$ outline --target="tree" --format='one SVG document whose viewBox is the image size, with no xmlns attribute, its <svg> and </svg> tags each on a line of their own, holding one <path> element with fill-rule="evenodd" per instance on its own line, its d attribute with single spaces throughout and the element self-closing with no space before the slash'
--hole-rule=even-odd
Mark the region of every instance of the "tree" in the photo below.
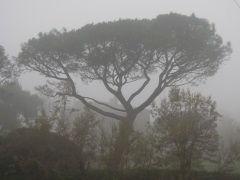
<svg viewBox="0 0 240 180">
<path fill-rule="evenodd" d="M 137 133 L 134 131 L 133 126 L 129 125 L 130 121 L 124 120 L 112 125 L 107 127 L 103 124 L 99 126 L 100 131 L 99 140 L 99 150 L 100 158 L 104 165 L 106 165 L 107 169 L 107 170 L 112 171 L 121 170 L 125 168 L 126 168 L 128 161 L 128 157 L 130 150 L 131 145 L 133 144 L 137 137 Z"/>
<path fill-rule="evenodd" d="M 5 52 L 4 48 L 0 45 L 0 85 L 6 81 L 12 78 L 16 75 L 16 72 L 14 66 L 9 59 Z"/>
<path fill-rule="evenodd" d="M 152 131 L 152 128 L 150 123 L 146 133 L 145 134 L 137 132 L 134 134 L 137 134 L 137 137 L 135 141 L 131 147 L 130 151 L 130 164 L 132 164 L 134 168 L 143 168 L 148 169 L 154 167 L 156 162 L 158 161 L 159 150 L 155 147 L 156 141 L 155 143 L 156 139 L 154 137 L 154 131 Z"/>
<path fill-rule="evenodd" d="M 43 100 L 41 99 L 36 95 L 34 95 L 30 94 L 30 92 L 22 90 L 22 89 L 21 85 L 17 82 L 11 82 L 9 83 L 5 83 L 1 86 L 0 101 L 0 123 L 1 129 L 8 130 L 14 129 L 19 127 L 21 126 L 21 122 L 17 120 L 19 120 L 19 115 L 21 114 L 26 116 L 29 118 L 35 118 L 37 115 L 37 109 L 38 107 L 43 105 Z"/>
<path fill-rule="evenodd" d="M 240 138 L 240 133 L 239 129 L 240 127 L 238 123 L 232 119 L 223 116 L 218 124 L 218 131 L 221 138 L 220 141 L 221 146 L 220 146 L 217 154 L 217 158 L 215 162 L 212 162 L 216 164 L 216 169 L 218 173 L 219 173 L 221 177 L 230 173 L 236 172 L 236 167 L 238 167 L 238 163 L 240 162 L 240 141 L 239 136 Z"/>
<path fill-rule="evenodd" d="M 28 116 L 22 118 L 23 123 L 24 127 L 38 129 L 49 132 L 54 132 L 70 140 L 71 123 L 70 121 L 72 120 L 71 115 L 73 112 L 78 111 L 73 108 L 67 107 L 69 101 L 65 96 L 61 96 L 63 97 L 57 98 L 52 102 L 49 101 L 47 105 L 46 106 L 46 102 L 44 103 L 44 107 L 38 108 L 38 113 L 36 118 L 29 119 Z"/>
<path fill-rule="evenodd" d="M 218 173 L 222 176 L 223 176 L 229 173 L 236 171 L 236 167 L 238 167 L 238 163 L 240 162 L 240 142 L 236 141 L 230 141 L 230 145 L 229 143 L 227 146 L 222 142 L 217 155 L 216 161 L 212 161 L 217 165 L 216 169 Z"/>
<path fill-rule="evenodd" d="M 217 125 L 217 120 L 220 115 L 216 110 L 216 103 L 209 97 L 203 97 L 200 93 L 193 94 L 188 91 L 181 90 L 176 87 L 174 87 L 170 90 L 168 99 L 164 99 L 161 103 L 160 107 L 154 107 L 153 112 L 156 118 L 154 124 L 154 129 L 155 135 L 158 141 L 157 148 L 163 152 L 163 160 L 165 165 L 168 166 L 179 169 L 183 179 L 190 174 L 189 173 L 190 169 L 195 165 L 200 166 L 203 160 L 209 160 L 214 157 L 218 148 L 218 143 L 219 137 L 216 129 Z"/>
<path fill-rule="evenodd" d="M 65 138 L 55 133 L 44 131 L 40 129 L 22 128 L 11 132 L 6 136 L 4 136 L 0 144 L 0 170 L 1 174 L 8 169 L 9 165 L 14 165 L 15 169 L 15 173 L 31 175 L 36 179 L 47 179 L 53 175 L 61 179 L 62 178 L 67 175 L 68 177 L 78 174 L 83 170 L 81 157 L 77 145 Z"/>
<path fill-rule="evenodd" d="M 52 118 L 54 122 L 55 120 L 55 126 L 54 131 L 58 133 L 58 134 L 67 138 L 69 138 L 70 134 L 70 121 L 69 123 L 71 113 L 75 111 L 73 109 L 69 109 L 67 108 L 69 100 L 68 100 L 66 96 L 62 96 L 60 99 L 56 99 L 54 103 L 53 109 L 51 115 L 51 120 Z"/>
<path fill-rule="evenodd" d="M 72 135 L 72 140 L 79 148 L 79 153 L 83 157 L 83 165 L 86 170 L 95 162 L 96 165 L 97 163 L 96 157 L 97 141 L 97 127 L 99 122 L 95 114 L 87 108 L 85 108 L 83 112 L 75 118 L 75 119 L 71 133 Z"/>
<path fill-rule="evenodd" d="M 53 120 L 54 118 L 50 116 L 48 116 L 48 115 L 44 109 L 42 108 L 40 112 L 39 112 L 37 117 L 35 117 L 37 118 L 31 121 L 28 121 L 28 124 L 26 120 L 28 120 L 27 118 L 25 119 L 26 125 L 29 128 L 34 128 L 42 131 L 51 132 L 52 129 L 54 125 L 54 120 Z"/>
<path fill-rule="evenodd" d="M 188 83 L 196 83 L 210 76 L 214 75 L 219 68 L 223 61 L 228 59 L 231 52 L 231 48 L 230 43 L 223 44 L 221 37 L 215 32 L 215 26 L 210 24 L 206 19 L 201 19 L 194 16 L 187 16 L 172 13 L 165 15 L 160 15 L 156 18 L 151 20 L 121 20 L 112 22 L 86 25 L 80 29 L 68 32 L 66 31 L 61 32 L 54 30 L 48 33 L 39 33 L 38 38 L 33 38 L 23 45 L 21 52 L 18 57 L 18 63 L 27 70 L 39 72 L 42 75 L 53 80 L 39 89 L 41 92 L 50 96 L 61 95 L 65 95 L 77 98 L 87 107 L 105 116 L 122 121 L 126 119 L 130 121 L 129 125 L 132 125 L 138 113 L 145 109 L 166 87 L 170 87 L 174 84 L 181 85 Z M 92 98 L 83 96 L 76 88 L 76 84 L 79 79 L 86 83 L 94 81 L 100 81 L 110 93 L 114 95 L 122 105 L 122 108 L 112 106 Z M 132 103 L 137 97 L 141 96 L 148 84 L 153 81 L 152 74 L 159 78 L 155 82 L 156 86 L 141 104 L 134 107 Z M 143 83 L 130 91 L 129 84 L 133 84 L 137 81 Z M 89 101 L 93 101 L 99 105 L 95 105 Z M 104 110 L 103 106 L 107 107 L 109 110 Z M 126 89 L 131 95 L 126 94 Z"/>
</svg>

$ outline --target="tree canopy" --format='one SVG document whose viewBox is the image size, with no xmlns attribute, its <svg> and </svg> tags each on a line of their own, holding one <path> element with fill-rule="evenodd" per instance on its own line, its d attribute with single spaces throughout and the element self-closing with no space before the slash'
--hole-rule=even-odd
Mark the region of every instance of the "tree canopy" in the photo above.
<svg viewBox="0 0 240 180">
<path fill-rule="evenodd" d="M 156 18 L 149 20 L 128 19 L 87 25 L 77 30 L 58 32 L 60 31 L 54 30 L 48 33 L 39 33 L 39 37 L 30 39 L 27 43 L 23 44 L 21 52 L 18 57 L 18 63 L 22 65 L 25 69 L 38 72 L 48 78 L 54 80 L 39 89 L 44 93 L 50 95 L 66 95 L 77 98 L 85 105 L 91 109 L 103 115 L 119 120 L 127 119 L 134 121 L 137 114 L 150 105 L 155 98 L 167 87 L 189 83 L 196 83 L 216 73 L 223 61 L 228 59 L 231 52 L 231 48 L 230 43 L 223 44 L 221 37 L 215 32 L 215 26 L 211 24 L 205 19 L 198 18 L 194 15 L 188 16 L 172 13 L 164 15 L 160 15 Z M 88 83 L 92 81 L 98 81 L 102 82 L 106 89 L 118 99 L 124 109 L 120 109 L 100 102 L 90 97 L 84 96 L 75 88 L 79 77 L 83 82 Z M 140 95 L 152 79 L 152 75 L 157 76 L 156 86 L 153 90 L 143 102 L 134 108 L 131 102 Z M 124 88 L 130 87 L 126 85 L 139 80 L 142 84 L 135 88 L 131 96 L 124 94 Z M 90 103 L 90 99 L 109 108 L 109 110 L 104 110 Z M 119 112 L 114 114 L 112 109 Z"/>
<path fill-rule="evenodd" d="M 13 78 L 14 72 L 15 74 L 14 70 L 14 66 L 9 59 L 6 53 L 5 54 L 5 50 L 4 47 L 0 45 L 0 84 L 1 84 L 6 81 L 12 78 Z"/>
<path fill-rule="evenodd" d="M 36 95 L 32 95 L 30 92 L 22 90 L 22 89 L 21 85 L 17 82 L 12 82 L 10 83 L 5 83 L 1 86 L 0 93 L 0 123 L 1 129 L 7 130 L 14 129 L 21 126 L 21 122 L 19 121 L 18 120 L 20 114 L 21 114 L 28 117 L 29 118 L 33 118 L 37 116 L 37 109 L 38 107 L 43 105 L 43 100 Z"/>
</svg>

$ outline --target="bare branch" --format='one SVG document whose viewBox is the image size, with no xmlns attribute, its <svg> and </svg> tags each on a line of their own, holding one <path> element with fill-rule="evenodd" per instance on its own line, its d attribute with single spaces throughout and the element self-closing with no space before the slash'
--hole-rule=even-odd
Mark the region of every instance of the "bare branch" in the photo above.
<svg viewBox="0 0 240 180">
<path fill-rule="evenodd" d="M 126 112 L 126 110 L 116 108 L 105 103 L 102 103 L 92 98 L 88 97 L 83 97 L 83 98 L 91 100 L 97 103 L 98 104 L 103 105 L 114 110 L 122 112 Z"/>
</svg>

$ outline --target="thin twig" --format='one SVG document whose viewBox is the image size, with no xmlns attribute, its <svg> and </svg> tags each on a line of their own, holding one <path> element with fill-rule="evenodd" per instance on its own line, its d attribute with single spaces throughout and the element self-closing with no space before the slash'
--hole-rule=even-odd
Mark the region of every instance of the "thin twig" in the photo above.
<svg viewBox="0 0 240 180">
<path fill-rule="evenodd" d="M 239 8 L 240 8 L 240 6 L 236 0 L 234 0 L 234 1 Z"/>
</svg>

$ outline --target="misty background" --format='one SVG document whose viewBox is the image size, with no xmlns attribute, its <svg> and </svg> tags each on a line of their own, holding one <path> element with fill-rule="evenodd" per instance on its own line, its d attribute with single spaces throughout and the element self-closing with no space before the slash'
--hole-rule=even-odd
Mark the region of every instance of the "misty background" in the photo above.
<svg viewBox="0 0 240 180">
<path fill-rule="evenodd" d="M 232 45 L 233 51 L 230 60 L 225 62 L 214 76 L 207 79 L 205 83 L 195 87 L 191 87 L 191 90 L 200 92 L 206 96 L 211 95 L 216 102 L 220 113 L 237 121 L 240 122 L 240 60 L 240 19 L 240 9 L 236 2 L 240 4 L 240 0 L 220 0 L 203 1 L 195 0 L 144 0 L 140 1 L 134 0 L 129 1 L 125 0 L 118 1 L 112 0 L 93 1 L 93 0 L 86 1 L 78 0 L 53 0 L 49 1 L 45 0 L 20 0 L 0 0 L 0 21 L 1 25 L 0 32 L 0 43 L 4 48 L 9 57 L 17 56 L 20 51 L 21 44 L 28 41 L 29 38 L 37 37 L 38 32 L 48 32 L 54 28 L 59 30 L 66 28 L 67 30 L 78 29 L 87 24 L 108 21 L 112 21 L 120 19 L 151 19 L 160 14 L 167 14 L 171 12 L 189 15 L 193 13 L 200 18 L 206 18 L 210 23 L 214 23 L 218 34 L 223 37 L 224 42 L 230 41 Z M 24 90 L 28 90 L 35 93 L 34 88 L 44 82 L 44 79 L 37 74 L 31 73 L 22 75 L 19 80 Z M 96 96 L 100 100 L 105 101 L 111 97 L 107 91 L 97 83 L 89 84 L 80 89 L 87 95 Z M 161 97 L 167 96 L 166 90 Z"/>
</svg>

